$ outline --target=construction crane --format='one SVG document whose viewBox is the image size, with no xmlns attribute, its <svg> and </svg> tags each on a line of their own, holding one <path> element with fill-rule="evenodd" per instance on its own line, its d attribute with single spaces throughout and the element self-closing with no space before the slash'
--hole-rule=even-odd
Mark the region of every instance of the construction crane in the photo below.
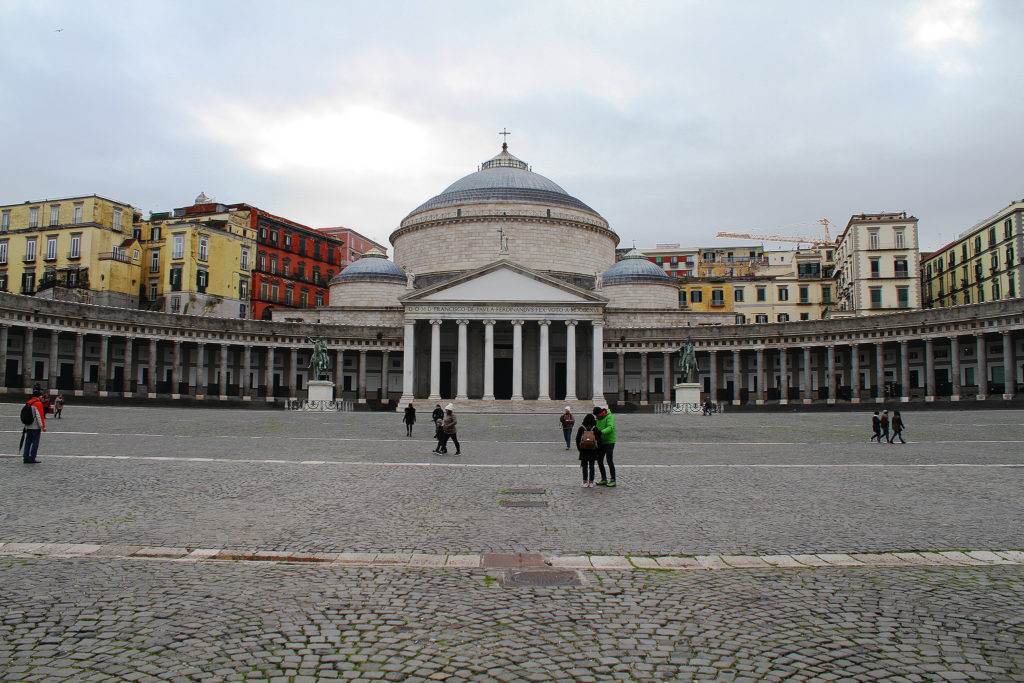
<svg viewBox="0 0 1024 683">
<path fill-rule="evenodd" d="M 831 222 L 826 219 L 821 219 L 817 222 L 824 224 L 824 239 L 817 239 L 775 235 L 723 232 L 718 232 L 716 236 L 721 237 L 744 239 L 755 239 L 764 241 L 793 242 L 801 243 L 818 246 L 834 246 L 828 227 Z"/>
</svg>

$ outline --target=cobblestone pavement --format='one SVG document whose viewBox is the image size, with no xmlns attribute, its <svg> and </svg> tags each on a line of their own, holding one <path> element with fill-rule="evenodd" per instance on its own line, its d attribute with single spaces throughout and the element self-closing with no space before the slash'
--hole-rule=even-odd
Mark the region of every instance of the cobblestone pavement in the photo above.
<svg viewBox="0 0 1024 683">
<path fill-rule="evenodd" d="M 11 425 L 0 459 L 0 544 L 52 544 L 50 554 L 0 553 L 0 675 L 5 680 L 311 680 L 334 677 L 365 680 L 1024 680 L 1024 564 L 775 567 L 745 557 L 911 552 L 934 553 L 1024 550 L 1024 413 L 1017 411 L 908 412 L 907 446 L 868 444 L 870 409 L 855 413 L 790 413 L 695 416 L 619 415 L 618 488 L 581 489 L 574 454 L 563 449 L 554 416 L 463 416 L 459 424 L 464 456 L 434 456 L 425 423 L 408 439 L 398 416 L 378 414 L 315 415 L 265 411 L 70 406 L 43 436 L 39 466 L 24 466 L 15 455 L 18 405 L 0 403 L 0 424 Z M 566 570 L 582 586 L 514 587 L 515 571 L 484 567 L 384 565 L 402 553 L 463 555 L 537 552 L 555 566 L 575 566 L 558 559 L 591 556 L 586 569 Z M 263 552 L 266 562 L 124 557 L 140 546 Z M 373 566 L 284 562 L 284 553 L 383 553 Z M 693 564 L 695 556 L 742 556 L 724 571 L 646 569 L 657 555 Z M 95 544 L 124 551 L 60 557 L 60 544 Z M 604 555 L 633 557 L 628 569 L 600 569 Z M 541 493 L 511 493 L 512 488 L 541 488 Z M 503 507 L 523 500 L 540 507 Z"/>
</svg>

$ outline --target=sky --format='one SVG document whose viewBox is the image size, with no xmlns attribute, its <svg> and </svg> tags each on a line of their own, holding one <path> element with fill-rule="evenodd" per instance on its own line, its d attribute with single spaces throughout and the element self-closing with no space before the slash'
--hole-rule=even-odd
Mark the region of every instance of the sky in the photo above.
<svg viewBox="0 0 1024 683">
<path fill-rule="evenodd" d="M 224 203 L 244 202 L 312 227 L 347 226 L 383 244 L 407 213 L 498 153 L 506 128 L 511 152 L 603 215 L 626 246 L 746 244 L 714 237 L 718 231 L 819 238 L 825 217 L 836 234 L 853 214 L 903 210 L 919 218 L 921 250 L 933 250 L 1024 195 L 1024 67 L 1024 3 L 1019 0 L 727 0 L 689 1 L 521 0 L 516 3 L 387 1 L 0 0 L 0 76 L 1 204 L 95 194 L 130 203 L 144 214 L 190 205 L 201 191 Z"/>
</svg>

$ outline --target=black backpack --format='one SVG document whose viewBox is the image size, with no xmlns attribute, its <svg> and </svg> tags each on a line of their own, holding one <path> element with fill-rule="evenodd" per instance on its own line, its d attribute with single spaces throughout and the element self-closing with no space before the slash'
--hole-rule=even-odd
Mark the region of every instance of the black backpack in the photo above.
<svg viewBox="0 0 1024 683">
<path fill-rule="evenodd" d="M 20 419 L 25 426 L 29 426 L 34 424 L 35 418 L 31 404 L 27 403 L 21 408 Z"/>
</svg>

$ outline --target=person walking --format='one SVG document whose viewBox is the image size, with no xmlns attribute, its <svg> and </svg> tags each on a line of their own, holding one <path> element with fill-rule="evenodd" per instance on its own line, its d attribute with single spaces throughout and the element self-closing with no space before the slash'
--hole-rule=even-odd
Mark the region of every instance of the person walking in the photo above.
<svg viewBox="0 0 1024 683">
<path fill-rule="evenodd" d="M 435 427 L 435 437 L 437 444 L 433 452 L 439 454 L 446 453 L 446 442 L 442 428 L 442 424 L 445 413 L 438 402 L 432 412 L 432 421 Z"/>
<path fill-rule="evenodd" d="M 562 415 L 559 419 L 562 428 L 567 450 L 569 450 L 575 420 L 570 410 L 570 406 L 566 406 Z"/>
<path fill-rule="evenodd" d="M 581 425 L 577 432 L 575 440 L 583 477 L 582 487 L 594 487 L 595 462 L 599 453 L 600 445 L 599 435 L 596 429 L 596 420 L 593 414 L 587 413 L 582 420 Z"/>
<path fill-rule="evenodd" d="M 63 407 L 64 407 L 64 399 L 62 394 L 58 394 L 55 400 L 54 405 L 54 415 L 56 419 L 61 419 Z"/>
<path fill-rule="evenodd" d="M 897 437 L 903 445 L 906 443 L 902 436 L 902 432 L 904 428 L 904 424 L 899 410 L 894 410 L 894 411 L 891 423 L 892 431 L 892 435 L 889 439 L 889 444 L 894 444 Z"/>
<path fill-rule="evenodd" d="M 416 420 L 416 410 L 411 402 L 406 409 L 405 407 L 403 421 L 406 426 L 407 433 L 407 437 L 412 437 L 412 427 Z"/>
<path fill-rule="evenodd" d="M 603 407 L 595 407 L 593 413 L 596 418 L 596 428 L 599 435 L 600 444 L 598 453 L 597 464 L 602 478 L 597 484 L 611 487 L 616 487 L 616 476 L 613 458 L 616 440 L 615 418 L 608 409 Z M 606 474 L 605 463 L 608 468 Z"/>
<path fill-rule="evenodd" d="M 875 410 L 872 417 L 872 423 L 873 435 L 868 441 L 873 441 L 878 440 L 880 444 L 881 435 L 879 411 Z"/>
<path fill-rule="evenodd" d="M 445 415 L 442 422 L 443 441 L 442 446 L 442 452 L 447 453 L 447 442 L 450 438 L 455 445 L 456 451 L 454 455 L 458 456 L 461 455 L 461 448 L 457 436 L 457 419 L 453 411 L 453 404 L 449 403 L 445 408 Z"/>
<path fill-rule="evenodd" d="M 36 388 L 25 406 L 31 414 L 31 422 L 26 422 L 24 418 L 22 420 L 26 425 L 23 431 L 24 440 L 23 449 L 23 464 L 37 464 L 37 455 L 42 432 L 46 431 L 45 420 L 45 409 L 40 397 L 42 393 L 41 389 Z"/>
<path fill-rule="evenodd" d="M 879 419 L 879 438 L 878 443 L 882 443 L 882 440 L 889 441 L 889 426 L 890 424 L 887 410 L 883 410 Z"/>
</svg>

